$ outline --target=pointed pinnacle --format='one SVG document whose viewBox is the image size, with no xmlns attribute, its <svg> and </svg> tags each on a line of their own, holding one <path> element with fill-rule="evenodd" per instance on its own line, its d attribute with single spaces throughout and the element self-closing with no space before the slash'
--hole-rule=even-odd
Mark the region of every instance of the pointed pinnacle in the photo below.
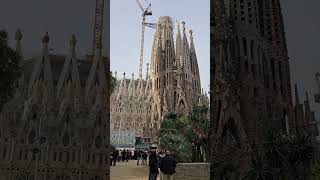
<svg viewBox="0 0 320 180">
<path fill-rule="evenodd" d="M 75 34 L 72 34 L 70 41 L 70 45 L 71 47 L 75 47 L 77 43 L 77 40 Z"/>
<path fill-rule="evenodd" d="M 23 37 L 21 30 L 20 31 L 19 27 L 15 34 L 15 40 L 17 41 L 21 41 Z"/>
<path fill-rule="evenodd" d="M 42 39 L 42 42 L 46 44 L 48 44 L 50 40 L 50 38 L 48 32 L 46 32 L 46 33 Z"/>
</svg>

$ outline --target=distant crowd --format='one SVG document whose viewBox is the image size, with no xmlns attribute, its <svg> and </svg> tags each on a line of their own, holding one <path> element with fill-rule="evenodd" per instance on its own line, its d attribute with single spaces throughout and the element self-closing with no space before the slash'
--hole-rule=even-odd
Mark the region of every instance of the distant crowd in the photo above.
<svg viewBox="0 0 320 180">
<path fill-rule="evenodd" d="M 137 160 L 137 165 L 148 165 L 147 163 L 150 152 L 149 152 L 145 150 L 135 150 L 133 151 L 125 149 L 120 151 L 116 149 L 111 153 L 110 162 L 110 166 L 116 166 L 116 162 L 127 162 L 130 160 Z"/>
<path fill-rule="evenodd" d="M 175 156 L 168 151 L 164 152 L 166 153 L 161 152 L 161 151 L 157 154 L 156 150 L 148 150 L 150 151 L 142 150 L 136 150 L 132 151 L 124 149 L 125 150 L 120 151 L 116 149 L 111 153 L 110 166 L 116 166 L 117 161 L 118 162 L 127 162 L 130 160 L 137 160 L 137 165 L 149 165 L 149 180 L 156 180 L 159 173 L 159 168 L 161 172 L 162 172 L 161 177 L 162 180 L 173 180 L 173 176 L 176 171 L 175 172 L 177 162 Z"/>
</svg>

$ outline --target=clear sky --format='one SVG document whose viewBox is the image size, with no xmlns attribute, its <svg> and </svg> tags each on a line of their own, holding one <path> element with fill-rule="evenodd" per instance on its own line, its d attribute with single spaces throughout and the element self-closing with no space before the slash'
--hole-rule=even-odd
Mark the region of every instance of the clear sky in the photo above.
<svg viewBox="0 0 320 180">
<path fill-rule="evenodd" d="M 110 23 L 111 27 L 110 32 L 111 46 L 110 50 L 111 62 L 111 71 L 117 70 L 118 74 L 118 78 L 123 76 L 123 72 L 126 72 L 126 77 L 130 77 L 133 72 L 136 78 L 138 77 L 138 73 L 140 52 L 140 46 L 142 13 L 135 0 L 111 0 L 111 18 Z M 205 91 L 209 91 L 210 69 L 209 67 L 210 55 L 210 0 L 140 0 L 143 7 L 147 7 L 150 2 L 152 5 L 153 16 L 147 16 L 147 22 L 155 23 L 160 16 L 171 16 L 174 20 L 185 21 L 186 23 L 187 33 L 191 28 L 194 32 L 194 41 L 197 54 L 201 80 L 201 84 Z M 145 35 L 144 61 L 143 78 L 145 75 L 146 71 L 146 62 L 150 63 L 151 49 L 152 41 L 155 30 L 147 27 Z"/>
</svg>

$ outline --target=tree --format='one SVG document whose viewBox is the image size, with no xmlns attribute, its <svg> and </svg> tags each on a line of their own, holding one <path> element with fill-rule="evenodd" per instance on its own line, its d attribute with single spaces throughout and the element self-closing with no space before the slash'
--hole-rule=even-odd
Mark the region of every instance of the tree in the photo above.
<svg viewBox="0 0 320 180">
<path fill-rule="evenodd" d="M 0 110 L 1 110 L 4 104 L 14 95 L 14 90 L 16 85 L 15 81 L 19 78 L 20 74 L 19 62 L 20 58 L 19 54 L 11 48 L 9 47 L 7 43 L 8 37 L 7 33 L 4 31 L 0 31 Z"/>
<path fill-rule="evenodd" d="M 189 139 L 193 144 L 193 162 L 203 162 L 208 154 L 209 153 L 208 146 L 209 125 L 210 122 L 209 119 L 208 107 L 204 105 L 194 105 L 188 117 L 187 117 L 189 125 L 188 127 L 187 136 Z"/>
<path fill-rule="evenodd" d="M 167 114 L 162 122 L 160 127 L 159 134 L 160 147 L 171 151 L 175 153 L 180 161 L 181 162 L 185 162 L 186 160 L 194 162 L 203 162 L 207 156 L 208 152 L 208 139 L 209 123 L 208 108 L 204 105 L 194 105 L 191 111 L 188 116 L 184 116 L 177 114 L 171 113 Z"/>
<path fill-rule="evenodd" d="M 116 79 L 113 75 L 112 77 L 112 72 L 110 72 L 108 78 L 109 83 L 109 87 L 107 88 L 111 88 L 108 90 L 110 90 L 110 94 L 112 94 L 114 91 L 116 87 Z"/>
<path fill-rule="evenodd" d="M 309 137 L 305 135 L 287 135 L 282 133 L 275 129 L 269 129 L 261 145 L 255 147 L 251 158 L 251 168 L 247 176 L 248 179 L 259 179 L 282 180 L 288 180 L 293 179 L 300 180 L 309 179 L 306 177 L 313 177 L 311 179 L 316 179 L 315 177 L 319 176 L 319 166 L 312 160 L 315 155 L 315 150 L 311 143 Z M 260 154 L 257 156 L 256 154 Z"/>
</svg>

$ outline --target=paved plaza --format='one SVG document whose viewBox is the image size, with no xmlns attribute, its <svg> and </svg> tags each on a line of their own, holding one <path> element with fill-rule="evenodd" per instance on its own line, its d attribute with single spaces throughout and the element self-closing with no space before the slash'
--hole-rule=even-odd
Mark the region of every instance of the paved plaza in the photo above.
<svg viewBox="0 0 320 180">
<path fill-rule="evenodd" d="M 148 166 L 137 166 L 135 160 L 131 160 L 131 161 L 124 163 L 120 162 L 117 162 L 116 166 L 111 166 L 111 180 L 148 180 Z"/>
</svg>

